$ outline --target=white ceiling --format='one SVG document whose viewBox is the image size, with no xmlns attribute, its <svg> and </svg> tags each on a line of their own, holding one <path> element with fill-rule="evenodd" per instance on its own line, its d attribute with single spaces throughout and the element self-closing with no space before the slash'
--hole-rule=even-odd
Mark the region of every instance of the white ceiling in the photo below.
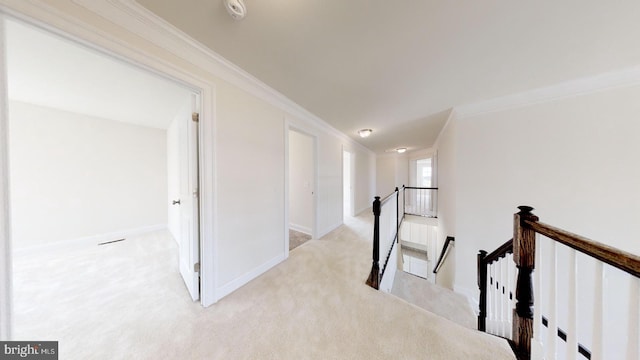
<svg viewBox="0 0 640 360">
<path fill-rule="evenodd" d="M 249 15 L 242 21 L 234 21 L 228 16 L 220 0 L 136 0 L 194 38 L 366 146 L 379 153 L 394 147 L 424 148 L 432 145 L 446 119 L 448 110 L 453 107 L 640 64 L 640 1 L 558 0 L 531 1 L 495 0 L 474 1 L 452 0 L 413 1 L 409 0 L 245 0 Z M 374 134 L 365 140 L 357 138 L 356 131 L 362 128 L 374 128 Z"/>
<path fill-rule="evenodd" d="M 10 99 L 21 101 L 87 115 L 149 127 L 166 129 L 180 110 L 184 111 L 190 100 L 190 91 L 183 86 L 114 58 L 38 29 L 9 19 L 6 23 L 7 45 L 8 92 Z"/>
</svg>

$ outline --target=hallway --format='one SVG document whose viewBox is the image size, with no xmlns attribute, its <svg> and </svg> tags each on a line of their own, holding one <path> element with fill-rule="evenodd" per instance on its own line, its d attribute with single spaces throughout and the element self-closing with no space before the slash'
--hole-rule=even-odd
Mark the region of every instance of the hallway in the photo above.
<svg viewBox="0 0 640 360">
<path fill-rule="evenodd" d="M 157 233 L 152 236 L 158 243 L 150 253 L 140 244 L 150 239 L 131 239 L 99 249 L 93 248 L 58 254 L 37 254 L 16 260 L 16 335 L 17 339 L 40 338 L 60 341 L 60 359 L 123 359 L 128 358 L 151 359 L 381 359 L 514 359 L 510 349 L 505 341 L 463 327 L 411 305 L 391 295 L 373 290 L 364 284 L 370 268 L 371 215 L 348 219 L 346 224 L 319 240 L 311 240 L 291 253 L 289 259 L 210 307 L 204 308 L 188 299 L 177 271 L 173 241 Z M 142 255 L 146 254 L 145 261 L 134 260 Z M 118 264 L 115 271 L 106 266 Z"/>
</svg>

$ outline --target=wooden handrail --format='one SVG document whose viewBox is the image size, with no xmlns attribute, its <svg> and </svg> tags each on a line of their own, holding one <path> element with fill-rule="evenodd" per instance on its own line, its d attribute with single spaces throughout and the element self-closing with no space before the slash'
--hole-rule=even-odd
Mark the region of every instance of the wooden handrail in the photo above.
<svg viewBox="0 0 640 360">
<path fill-rule="evenodd" d="M 438 190 L 438 187 L 417 187 L 403 186 L 404 189 L 411 189 L 428 190 Z"/>
<path fill-rule="evenodd" d="M 499 259 L 504 257 L 508 254 L 513 253 L 513 239 L 510 239 L 495 250 L 491 253 L 485 256 L 483 260 L 487 265 L 493 263 Z"/>
<path fill-rule="evenodd" d="M 438 260 L 437 263 L 434 268 L 433 271 L 434 274 L 437 274 L 439 268 L 442 264 L 447 251 L 449 247 L 451 242 L 455 242 L 455 238 L 450 236 L 447 236 Z"/>
<path fill-rule="evenodd" d="M 523 225 L 530 228 L 536 232 L 585 254 L 624 271 L 636 277 L 640 277 L 640 257 L 635 255 L 603 244 L 584 237 L 538 221 L 523 220 Z"/>
</svg>

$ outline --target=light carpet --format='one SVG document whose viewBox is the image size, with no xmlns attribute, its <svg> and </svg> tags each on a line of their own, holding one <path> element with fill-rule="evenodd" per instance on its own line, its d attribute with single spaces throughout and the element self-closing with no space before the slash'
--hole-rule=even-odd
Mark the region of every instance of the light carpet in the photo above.
<svg viewBox="0 0 640 360">
<path fill-rule="evenodd" d="M 396 296 L 406 301 L 430 312 L 443 317 L 470 329 L 477 329 L 477 317 L 468 301 L 465 297 L 450 290 L 431 283 L 426 279 L 399 270 L 396 273 L 393 286 L 391 293 Z"/>
<path fill-rule="evenodd" d="M 423 310 L 391 295 L 373 290 L 364 284 L 370 269 L 371 235 L 371 216 L 353 219 L 320 240 L 311 240 L 291 252 L 287 260 L 207 309 L 190 301 L 177 269 L 177 246 L 164 231 L 110 245 L 61 253 L 35 254 L 15 258 L 15 338 L 27 340 L 59 340 L 61 359 L 512 359 L 511 349 L 504 340 L 474 331 Z"/>
<path fill-rule="evenodd" d="M 310 240 L 311 240 L 312 236 L 301 232 L 290 229 L 289 230 L 289 249 L 290 251 L 298 247 L 304 243 Z"/>
</svg>

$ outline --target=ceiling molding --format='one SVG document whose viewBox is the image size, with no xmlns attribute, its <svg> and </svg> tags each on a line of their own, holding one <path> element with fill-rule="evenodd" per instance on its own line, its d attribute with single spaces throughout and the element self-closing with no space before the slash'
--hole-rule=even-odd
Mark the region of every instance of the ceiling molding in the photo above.
<svg viewBox="0 0 640 360">
<path fill-rule="evenodd" d="M 264 83 L 172 25 L 133 0 L 109 0 L 105 1 L 85 0 L 70 0 L 74 3 L 133 33 L 138 35 L 169 52 L 257 97 L 297 118 L 311 123 L 344 141 L 357 147 L 370 154 L 375 155 L 373 151 L 352 139 L 323 120 Z"/>
<path fill-rule="evenodd" d="M 602 91 L 620 87 L 640 85 L 640 66 L 636 66 L 629 68 L 564 82 L 558 84 L 487 100 L 454 107 L 455 119 L 463 119 L 483 114 L 528 106 Z"/>
</svg>

